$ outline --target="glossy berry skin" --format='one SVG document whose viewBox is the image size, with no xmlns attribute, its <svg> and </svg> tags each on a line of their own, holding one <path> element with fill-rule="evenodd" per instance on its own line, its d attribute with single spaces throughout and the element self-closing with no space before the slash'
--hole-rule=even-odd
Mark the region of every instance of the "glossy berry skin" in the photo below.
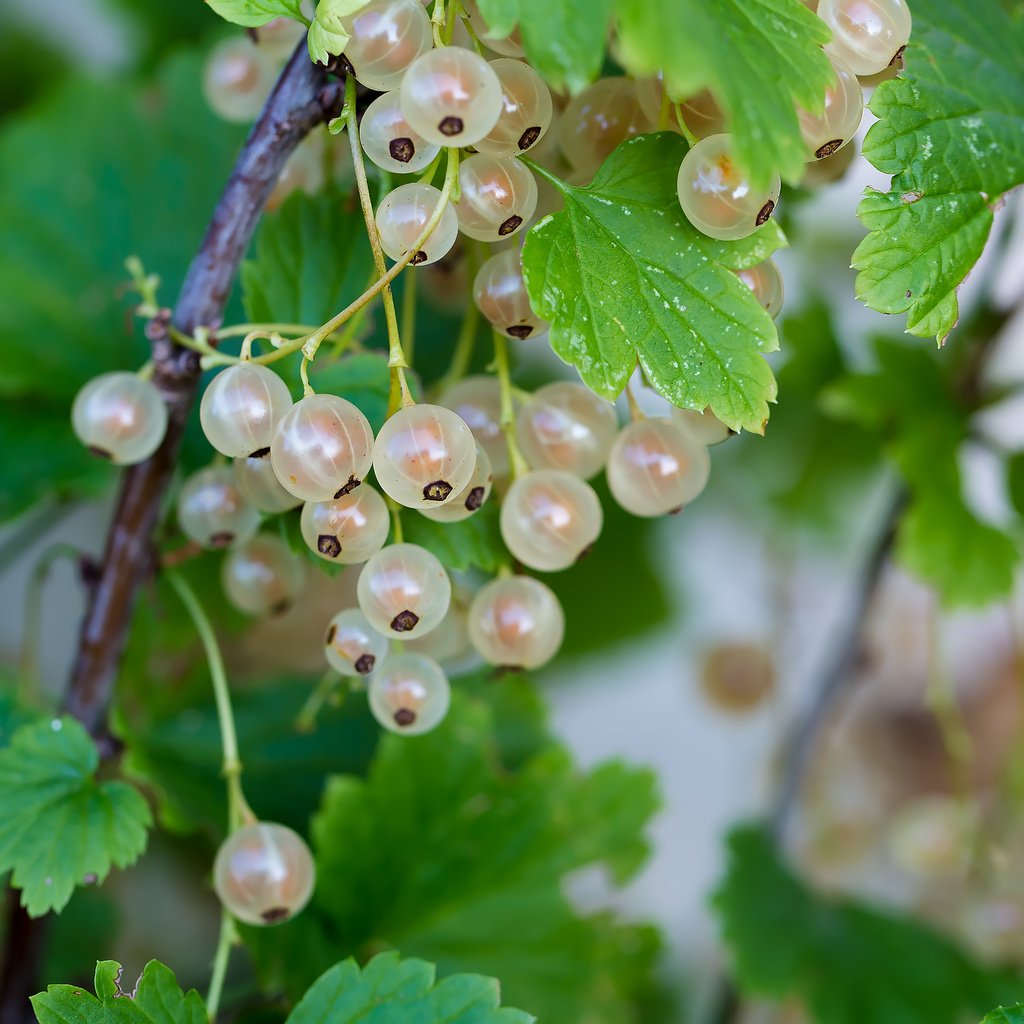
<svg viewBox="0 0 1024 1024">
<path fill-rule="evenodd" d="M 402 650 L 423 654 L 436 661 L 444 667 L 449 664 L 456 663 L 465 658 L 470 651 L 467 620 L 469 599 L 465 595 L 455 591 L 447 614 L 438 627 L 423 638 L 404 642 Z"/>
<path fill-rule="evenodd" d="M 820 0 L 817 13 L 833 32 L 832 38 L 825 50 L 846 62 L 856 75 L 867 76 L 881 72 L 899 56 L 910 37 L 912 25 L 911 12 L 905 0 Z"/>
<path fill-rule="evenodd" d="M 439 146 L 461 147 L 475 144 L 494 128 L 502 109 L 502 90 L 496 73 L 484 59 L 468 49 L 454 46 L 447 46 L 424 53 L 410 66 L 401 84 L 401 108 L 408 122 L 422 137 Z"/>
<path fill-rule="evenodd" d="M 261 512 L 269 514 L 276 514 L 290 510 L 302 504 L 302 500 L 289 492 L 282 486 L 275 475 L 269 453 L 261 457 L 246 457 L 233 460 L 232 468 L 237 486 L 245 498 Z"/>
<path fill-rule="evenodd" d="M 699 495 L 706 485 L 710 472 L 710 461 L 706 447 L 698 442 L 672 419 L 653 418 L 635 421 L 621 431 L 610 453 L 607 466 L 607 476 L 609 487 L 616 502 L 633 515 L 644 517 L 660 516 L 680 509 Z"/>
<path fill-rule="evenodd" d="M 430 731 L 440 723 L 447 713 L 450 702 L 450 687 L 447 677 L 439 665 L 427 656 L 417 653 L 403 652 L 388 659 L 380 670 L 372 676 L 368 689 L 369 704 L 373 715 L 382 726 L 392 732 L 410 735 L 418 735 Z"/>
<path fill-rule="evenodd" d="M 250 362 L 243 362 L 220 371 L 212 380 L 203 394 L 200 406 L 200 422 L 208 441 L 219 452 L 233 458 L 267 453 L 277 425 L 293 404 L 288 388 L 278 374 L 264 366 Z"/>
<path fill-rule="evenodd" d="M 673 408 L 672 415 L 674 420 L 699 443 L 707 447 L 715 446 L 735 436 L 735 432 L 718 419 L 709 407 L 702 412 L 694 410 Z"/>
<path fill-rule="evenodd" d="M 349 492 L 359 485 L 370 468 L 373 438 L 369 422 L 357 407 L 341 397 L 315 393 L 296 402 L 278 425 L 271 444 L 271 456 L 274 472 L 285 489 L 306 501 L 324 501 Z"/>
<path fill-rule="evenodd" d="M 522 61 L 503 58 L 489 62 L 501 85 L 502 105 L 498 120 L 490 132 L 474 145 L 479 153 L 501 158 L 517 156 L 533 149 L 544 136 L 551 124 L 553 113 L 553 107 L 550 90 L 534 69 Z"/>
<path fill-rule="evenodd" d="M 500 387 L 496 378 L 483 375 L 474 375 L 457 382 L 440 397 L 440 404 L 456 412 L 471 430 L 475 439 L 487 453 L 495 476 L 502 477 L 507 474 L 509 465 L 507 443 L 500 424 L 501 412 Z"/>
<path fill-rule="evenodd" d="M 522 260 L 518 248 L 509 248 L 492 256 L 482 265 L 475 278 L 473 287 L 474 299 L 480 311 L 495 328 L 507 336 L 522 340 L 539 336 L 548 329 L 549 324 L 537 316 L 531 309 L 522 270 Z"/>
<path fill-rule="evenodd" d="M 396 90 L 400 86 L 407 68 L 420 56 L 430 50 L 432 43 L 430 18 L 418 0 L 373 0 L 354 15 L 343 20 L 345 27 L 352 34 L 344 52 L 344 58 L 352 69 L 357 81 L 371 89 L 382 91 Z"/>
<path fill-rule="evenodd" d="M 531 218 L 536 208 L 538 195 L 537 185 L 532 173 L 525 165 L 513 158 L 501 158 L 480 154 L 466 158 L 459 166 L 460 198 L 455 207 L 460 231 L 469 237 L 481 241 L 493 242 L 510 237 L 520 231 Z"/>
<path fill-rule="evenodd" d="M 472 645 L 487 663 L 510 668 L 533 669 L 546 664 L 559 650 L 564 634 L 564 613 L 556 596 L 544 583 L 526 576 L 494 579 L 481 589 L 472 602 L 469 613 L 469 632 Z"/>
<path fill-rule="evenodd" d="M 418 545 L 403 543 L 388 546 L 372 557 L 363 568 L 357 584 L 358 603 L 373 628 L 385 636 L 409 639 L 427 634 L 441 622 L 447 612 L 451 598 L 451 582 L 441 563 L 434 555 Z"/>
<path fill-rule="evenodd" d="M 797 110 L 802 137 L 808 148 L 808 153 L 816 159 L 823 159 L 832 155 L 852 140 L 858 130 L 863 114 L 864 100 L 862 87 L 852 69 L 837 55 L 829 54 L 837 78 L 825 92 L 825 109 L 821 114 L 813 115 L 803 110 Z"/>
<path fill-rule="evenodd" d="M 557 381 L 541 387 L 520 409 L 516 422 L 516 433 L 521 452 L 532 468 L 561 470 L 588 480 L 602 470 L 618 430 L 618 422 L 614 406 L 596 395 L 582 384 L 569 381 Z"/>
<path fill-rule="evenodd" d="M 214 887 L 223 906 L 238 920 L 251 925 L 264 926 L 282 923 L 299 913 L 307 904 L 315 888 L 316 870 L 312 855 L 305 841 L 291 829 L 276 823 L 259 822 L 242 827 L 228 836 L 217 852 L 214 865 Z"/>
<path fill-rule="evenodd" d="M 213 465 L 197 471 L 184 482 L 179 493 L 177 504 L 177 523 L 188 538 L 206 548 L 226 548 L 243 544 L 255 535 L 259 524 L 259 513 L 238 488 L 232 468 L 226 465 Z"/>
<path fill-rule="evenodd" d="M 398 411 L 385 422 L 377 436 L 373 450 L 373 464 L 378 484 L 390 497 L 403 506 L 418 509 L 438 507 L 454 499 L 469 483 L 474 471 L 476 447 L 471 430 L 457 414 L 440 405 L 417 404 Z"/>
<path fill-rule="evenodd" d="M 281 614 L 289 609 L 300 595 L 306 578 L 306 565 L 279 536 L 264 533 L 257 536 L 229 553 L 222 566 L 222 583 L 228 598 L 235 608 L 245 614 L 260 617 Z"/>
<path fill-rule="evenodd" d="M 275 82 L 278 70 L 273 60 L 244 37 L 236 36 L 224 40 L 213 48 L 206 59 L 203 72 L 203 94 L 214 113 L 226 121 L 240 123 L 252 122 L 261 110 Z"/>
<path fill-rule="evenodd" d="M 760 304 L 774 320 L 782 309 L 784 298 L 784 286 L 782 276 L 773 260 L 769 259 L 752 267 L 735 272 L 754 294 Z"/>
<path fill-rule="evenodd" d="M 365 110 L 359 128 L 359 138 L 366 156 L 379 168 L 394 173 L 413 173 L 424 170 L 440 152 L 440 147 L 428 142 L 410 127 L 401 111 L 398 91 L 392 91 L 377 97 Z"/>
<path fill-rule="evenodd" d="M 406 183 L 388 193 L 376 211 L 376 224 L 383 250 L 393 260 L 398 261 L 417 244 L 442 196 L 439 190 L 430 185 L 417 183 Z M 417 248 L 410 264 L 416 266 L 433 263 L 445 256 L 452 249 L 458 234 L 458 220 L 452 204 L 446 201 L 440 220 L 423 244 Z"/>
<path fill-rule="evenodd" d="M 575 170 L 587 176 L 591 175 L 619 144 L 639 134 L 653 129 L 640 102 L 635 83 L 630 79 L 614 77 L 598 80 L 571 100 L 560 118 L 559 127 L 559 143 L 565 157 Z"/>
<path fill-rule="evenodd" d="M 325 632 L 324 651 L 326 659 L 332 668 L 343 675 L 350 677 L 366 676 L 380 668 L 388 652 L 388 640 L 372 628 L 366 616 L 357 608 L 349 608 L 338 613 L 331 620 Z"/>
<path fill-rule="evenodd" d="M 677 193 L 682 210 L 694 227 L 709 237 L 725 240 L 735 240 L 751 234 L 771 217 L 779 198 L 781 183 L 777 173 L 767 189 L 755 191 L 735 160 L 730 136 L 721 134 L 703 139 L 690 149 L 681 163 L 677 178 Z"/>
<path fill-rule="evenodd" d="M 569 567 L 586 553 L 599 536 L 604 520 L 599 498 L 588 484 L 569 473 L 552 470 L 538 470 L 525 474 L 513 482 L 505 496 L 501 509 L 500 522 L 502 537 L 511 554 L 524 565 L 540 571 L 558 571 Z"/>
<path fill-rule="evenodd" d="M 390 527 L 390 518 L 386 503 L 377 491 L 368 484 L 364 483 L 353 491 L 339 498 L 320 503 L 308 502 L 303 507 L 300 522 L 302 536 L 309 549 L 323 559 L 340 564 L 356 564 L 364 562 L 381 549 L 386 541 Z"/>
<path fill-rule="evenodd" d="M 465 487 L 447 502 L 439 506 L 420 508 L 421 513 L 428 518 L 440 522 L 457 522 L 468 518 L 476 513 L 487 501 L 491 493 L 493 482 L 493 473 L 490 460 L 485 450 L 479 442 L 475 442 L 475 462 L 473 474 Z"/>
<path fill-rule="evenodd" d="M 131 465 L 143 461 L 155 452 L 163 439 L 167 424 L 167 410 L 161 395 L 153 383 L 129 372 L 111 372 L 99 375 L 85 384 L 75 397 L 71 414 L 73 430 L 80 441 L 93 453 L 118 465 Z"/>
</svg>

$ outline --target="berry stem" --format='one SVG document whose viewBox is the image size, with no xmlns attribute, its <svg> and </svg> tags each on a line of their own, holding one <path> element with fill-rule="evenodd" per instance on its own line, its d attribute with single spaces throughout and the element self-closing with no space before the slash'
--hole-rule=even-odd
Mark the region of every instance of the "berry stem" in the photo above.
<svg viewBox="0 0 1024 1024">
<path fill-rule="evenodd" d="M 446 21 L 445 0 L 434 0 L 431 16 L 431 25 L 434 48 L 442 48 L 445 44 L 442 37 L 442 31 L 445 27 Z"/>
<path fill-rule="evenodd" d="M 632 386 L 632 382 L 627 382 L 625 392 L 629 409 L 631 421 L 639 421 L 647 419 L 641 408 L 637 400 Z"/>
<path fill-rule="evenodd" d="M 673 104 L 680 132 L 690 148 L 694 147 L 698 141 L 696 137 L 688 127 L 684 118 L 681 105 Z"/>
<path fill-rule="evenodd" d="M 466 310 L 454 348 L 450 365 L 437 387 L 438 394 L 443 394 L 453 385 L 464 377 L 468 369 L 474 349 L 480 317 L 479 310 L 472 295 L 473 283 L 479 264 L 479 250 L 477 244 L 471 240 L 467 240 L 466 249 L 466 258 L 468 282 L 468 293 Z"/>
<path fill-rule="evenodd" d="M 389 496 L 385 496 L 390 511 L 392 523 L 392 543 L 397 544 L 403 543 L 404 539 L 401 517 L 401 506 L 393 499 Z"/>
<path fill-rule="evenodd" d="M 529 467 L 519 450 L 515 436 L 515 416 L 513 394 L 507 345 L 507 340 L 503 334 L 494 331 L 495 364 L 500 388 L 500 427 L 505 436 L 513 480 L 529 471 Z"/>
<path fill-rule="evenodd" d="M 323 676 L 295 718 L 294 727 L 297 732 L 308 733 L 314 730 L 317 718 L 323 706 L 332 696 L 337 689 L 341 680 L 338 674 L 330 669 Z"/>
<path fill-rule="evenodd" d="M 414 274 L 404 276 L 403 283 L 401 318 L 401 334 L 407 359 L 412 363 L 415 344 L 416 310 L 417 287 L 418 275 Z"/>
<path fill-rule="evenodd" d="M 214 1022 L 218 1012 L 231 950 L 238 937 L 235 923 L 229 912 L 225 908 L 222 912 L 218 943 L 213 961 L 210 984 L 206 1001 L 207 1012 L 210 1024 Z"/>
</svg>

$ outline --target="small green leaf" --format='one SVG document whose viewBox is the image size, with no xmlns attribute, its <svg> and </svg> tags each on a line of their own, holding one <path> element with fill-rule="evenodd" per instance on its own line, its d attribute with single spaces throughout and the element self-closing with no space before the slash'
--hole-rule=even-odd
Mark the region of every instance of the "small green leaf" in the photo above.
<svg viewBox="0 0 1024 1024">
<path fill-rule="evenodd" d="M 448 570 L 466 571 L 474 567 L 491 575 L 510 560 L 500 535 L 496 500 L 492 498 L 477 512 L 467 519 L 456 523 L 437 522 L 414 512 L 403 514 L 404 538 L 407 542 L 417 544 L 432 552 Z"/>
<path fill-rule="evenodd" d="M 370 0 L 319 0 L 315 12 L 313 20 L 309 27 L 307 42 L 310 57 L 313 62 L 326 65 L 330 62 L 330 58 L 341 54 L 348 43 L 350 36 L 344 20 L 364 7 Z"/>
<path fill-rule="evenodd" d="M 622 391 L 639 361 L 652 385 L 674 405 L 700 410 L 710 405 L 717 416 L 733 428 L 762 432 L 775 391 L 774 377 L 762 354 L 778 348 L 776 327 L 749 290 L 732 271 L 761 262 L 786 241 L 774 221 L 739 242 L 719 242 L 700 234 L 683 216 L 675 191 L 676 172 L 687 146 L 677 134 L 661 133 L 636 138 L 621 145 L 603 164 L 589 187 L 579 188 L 556 182 L 565 199 L 565 209 L 542 220 L 528 235 L 523 256 L 525 277 L 533 308 L 551 323 L 551 346 L 562 359 L 576 367 L 585 383 L 599 394 L 612 400 Z"/>
<path fill-rule="evenodd" d="M 99 758 L 95 745 L 79 723 L 67 717 L 22 726 L 0 756 L 0 872 L 12 871 L 12 885 L 22 890 L 22 902 L 32 917 L 65 907 L 75 886 L 105 879 L 112 866 L 122 868 L 134 862 L 144 849 L 151 815 L 145 800 L 135 788 L 120 781 L 96 781 Z"/>
<path fill-rule="evenodd" d="M 905 70 L 899 78 L 879 85 L 870 107 L 879 120 L 869 131 L 862 152 L 880 170 L 893 176 L 888 193 L 869 191 L 857 213 L 869 232 L 854 254 L 858 296 L 872 308 L 888 314 L 907 313 L 907 332 L 921 336 L 935 336 L 941 343 L 958 320 L 957 289 L 976 262 L 990 233 L 994 210 L 1003 194 L 1024 182 L 1024 24 L 1009 17 L 996 0 L 918 0 L 913 5 L 914 33 L 904 55 Z"/>
<path fill-rule="evenodd" d="M 259 27 L 278 17 L 288 17 L 302 22 L 306 20 L 301 11 L 301 0 L 205 0 L 212 10 L 227 21 L 246 27 Z"/>
<path fill-rule="evenodd" d="M 1024 1004 L 1019 1004 L 1009 1007 L 1000 1007 L 987 1014 L 980 1024 L 1024 1024 Z"/>
<path fill-rule="evenodd" d="M 1007 460 L 1007 488 L 1010 501 L 1018 515 L 1024 517 L 1024 452 L 1017 452 Z"/>
</svg>

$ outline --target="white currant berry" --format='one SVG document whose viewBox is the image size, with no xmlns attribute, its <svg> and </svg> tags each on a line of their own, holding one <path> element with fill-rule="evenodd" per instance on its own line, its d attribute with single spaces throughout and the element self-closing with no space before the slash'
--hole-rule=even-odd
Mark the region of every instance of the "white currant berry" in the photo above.
<svg viewBox="0 0 1024 1024">
<path fill-rule="evenodd" d="M 274 85 L 278 71 L 276 63 L 244 36 L 234 36 L 220 42 L 209 52 L 204 65 L 202 86 L 205 99 L 214 112 L 226 121 L 244 123 L 254 120 L 261 110 Z"/>
<path fill-rule="evenodd" d="M 369 559 L 361 571 L 357 585 L 358 604 L 373 627 L 386 636 L 409 638 L 425 635 L 438 626 L 447 612 L 451 598 L 451 582 L 441 563 L 434 555 L 418 545 L 403 543 L 388 546 Z"/>
<path fill-rule="evenodd" d="M 430 731 L 440 723 L 447 713 L 450 702 L 450 685 L 446 675 L 436 662 L 422 654 L 404 652 L 387 659 L 382 668 L 371 677 L 367 693 L 372 714 L 382 726 L 392 732 L 410 735 L 418 735 Z"/>
<path fill-rule="evenodd" d="M 214 449 L 232 458 L 268 454 L 275 428 L 293 403 L 287 386 L 278 374 L 262 365 L 246 361 L 224 369 L 213 378 L 203 394 L 200 406 L 200 421 L 207 439 Z"/>
<path fill-rule="evenodd" d="M 295 403 L 278 424 L 271 445 L 271 456 L 274 472 L 285 489 L 306 501 L 324 501 L 349 492 L 362 482 L 371 465 L 373 434 L 367 419 L 357 407 L 341 397 L 314 393 Z"/>
<path fill-rule="evenodd" d="M 377 491 L 368 484 L 363 483 L 353 491 L 338 498 L 322 502 L 308 502 L 304 505 L 300 520 L 300 529 L 306 545 L 321 558 L 341 564 L 356 564 L 364 562 L 381 549 L 386 541 L 390 527 L 390 518 L 386 503 Z"/>
<path fill-rule="evenodd" d="M 344 50 L 344 58 L 357 80 L 368 88 L 381 91 L 395 90 L 400 86 L 407 68 L 419 57 L 430 50 L 432 43 L 430 19 L 419 0 L 373 0 L 343 22 L 351 37 Z"/>
<path fill-rule="evenodd" d="M 750 268 L 735 271 L 740 280 L 744 282 L 753 293 L 759 303 L 773 319 L 777 317 L 783 306 L 784 294 L 784 286 L 782 277 L 774 260 L 768 259 Z"/>
<path fill-rule="evenodd" d="M 581 383 L 560 380 L 541 387 L 520 409 L 516 422 L 516 435 L 522 453 L 532 468 L 562 470 L 584 479 L 590 479 L 602 469 L 618 430 L 618 422 L 614 406 L 596 395 Z"/>
<path fill-rule="evenodd" d="M 332 668 L 343 675 L 352 677 L 365 676 L 380 668 L 388 652 L 388 640 L 373 628 L 364 614 L 357 608 L 350 608 L 337 613 L 330 621 L 325 634 L 324 651 L 326 659 Z"/>
<path fill-rule="evenodd" d="M 463 160 L 459 167 L 460 197 L 455 207 L 460 230 L 469 237 L 481 241 L 495 242 L 513 235 L 523 228 L 535 212 L 538 196 L 537 185 L 532 173 L 524 164 L 513 158 L 500 158 L 479 153 Z"/>
<path fill-rule="evenodd" d="M 571 474 L 554 470 L 537 470 L 521 476 L 512 483 L 502 503 L 500 518 L 501 533 L 507 547 L 514 557 L 528 567 L 542 571 L 555 571 L 568 568 L 587 552 L 601 532 L 603 517 L 600 501 L 590 485 Z"/>
<path fill-rule="evenodd" d="M 409 68 L 401 83 L 401 107 L 410 125 L 423 137 L 437 145 L 448 147 L 473 145 L 489 133 L 497 122 L 502 108 L 502 92 L 496 73 L 482 57 L 462 47 L 448 46 L 422 54 Z"/>
<path fill-rule="evenodd" d="M 529 297 L 523 275 L 521 254 L 517 248 L 509 248 L 491 257 L 481 266 L 473 282 L 474 299 L 480 311 L 496 329 L 513 338 L 524 339 L 538 336 L 548 329 L 549 324 L 537 316 L 530 306 Z"/>
<path fill-rule="evenodd" d="M 564 614 L 558 598 L 544 583 L 526 576 L 494 579 L 481 589 L 472 602 L 469 613 L 469 633 L 473 647 L 489 664 L 520 669 L 534 669 L 546 664 L 559 651 L 564 635 Z"/>
<path fill-rule="evenodd" d="M 800 186 L 805 189 L 816 188 L 831 184 L 843 178 L 856 157 L 856 147 L 850 146 L 845 146 L 831 156 L 813 160 L 805 164 L 803 176 L 800 182 Z"/>
<path fill-rule="evenodd" d="M 468 631 L 468 619 L 469 597 L 455 589 L 453 595 L 449 610 L 439 626 L 422 638 L 406 641 L 403 645 L 404 650 L 426 655 L 443 666 L 458 662 L 464 658 L 470 650 Z"/>
<path fill-rule="evenodd" d="M 465 487 L 444 504 L 437 506 L 420 508 L 421 513 L 432 520 L 440 522 L 457 522 L 468 518 L 478 511 L 486 502 L 490 495 L 493 483 L 493 473 L 490 460 L 484 448 L 479 442 L 475 442 L 475 464 L 473 473 Z"/>
<path fill-rule="evenodd" d="M 492 32 L 482 15 L 475 0 L 463 0 L 463 6 L 475 33 L 483 41 L 487 48 L 506 57 L 523 57 L 524 51 L 521 43 L 520 32 L 518 27 L 508 36 L 500 36 Z"/>
<path fill-rule="evenodd" d="M 376 225 L 384 251 L 391 259 L 398 261 L 417 244 L 443 194 L 431 185 L 419 183 L 406 183 L 388 193 L 376 211 Z M 439 221 L 423 244 L 417 248 L 410 263 L 415 266 L 433 263 L 443 257 L 453 248 L 458 232 L 458 220 L 451 202 L 445 201 L 444 209 Z"/>
<path fill-rule="evenodd" d="M 300 595 L 306 578 L 306 565 L 280 537 L 270 534 L 260 534 L 229 553 L 222 566 L 222 583 L 227 596 L 234 607 L 245 614 L 261 617 L 280 614 L 288 610 Z"/>
<path fill-rule="evenodd" d="M 533 149 L 549 129 L 553 115 L 553 105 L 550 91 L 538 73 L 523 61 L 504 58 L 489 62 L 498 78 L 502 93 L 502 108 L 497 122 L 490 132 L 476 143 L 475 147 L 480 153 L 495 157 L 512 157 Z"/>
<path fill-rule="evenodd" d="M 246 924 L 262 926 L 278 924 L 296 915 L 306 906 L 315 888 L 316 870 L 312 855 L 305 841 L 291 829 L 276 823 L 260 822 L 242 827 L 227 837 L 218 850 L 214 865 L 214 888 L 221 902 L 231 915 Z"/>
<path fill-rule="evenodd" d="M 848 64 L 855 74 L 866 76 L 881 72 L 900 56 L 910 37 L 912 25 L 911 12 L 905 0 L 820 0 L 817 13 L 832 31 L 832 38 L 826 47 L 826 51 L 837 56 Z"/>
<path fill-rule="evenodd" d="M 746 174 L 741 170 L 735 159 L 730 135 L 721 134 L 708 137 L 696 143 L 688 152 L 681 163 L 677 178 L 677 193 L 682 210 L 693 226 L 706 235 L 716 239 L 735 240 L 751 234 L 771 217 L 779 198 L 781 183 L 777 172 L 766 189 L 753 189 Z"/>
<path fill-rule="evenodd" d="M 809 154 L 818 159 L 828 158 L 852 140 L 858 129 L 862 119 L 864 104 L 863 90 L 853 70 L 837 55 L 831 53 L 830 58 L 835 74 L 835 81 L 830 84 L 825 93 L 825 107 L 822 113 L 813 115 L 802 109 L 797 110 L 802 137 L 808 148 Z"/>
<path fill-rule="evenodd" d="M 156 451 L 163 439 L 167 425 L 167 410 L 161 394 L 152 382 L 129 372 L 111 372 L 99 375 L 85 384 L 74 399 L 71 415 L 73 430 L 80 441 L 93 453 L 118 465 L 130 465 L 143 461 Z"/>
<path fill-rule="evenodd" d="M 637 93 L 636 83 L 627 78 L 613 77 L 598 80 L 571 100 L 560 118 L 559 129 L 559 141 L 563 154 L 575 170 L 585 175 L 591 175 L 619 144 L 643 132 L 652 130 L 653 126 L 645 114 Z"/>
<path fill-rule="evenodd" d="M 706 447 L 711 447 L 719 444 L 736 435 L 734 431 L 723 423 L 708 407 L 702 412 L 694 410 L 673 408 L 672 413 L 673 418 L 698 442 Z"/>
<path fill-rule="evenodd" d="M 378 434 L 373 449 L 373 464 L 378 484 L 390 497 L 403 506 L 418 509 L 437 507 L 453 499 L 465 489 L 473 475 L 476 449 L 472 433 L 464 421 L 451 410 L 437 405 L 417 404 L 398 411 L 387 420 Z"/>
<path fill-rule="evenodd" d="M 213 465 L 197 471 L 184 482 L 179 493 L 177 504 L 178 524 L 187 537 L 205 548 L 225 548 L 243 544 L 255 535 L 259 524 L 259 512 L 243 495 L 236 482 L 232 468 L 227 465 Z"/>
<path fill-rule="evenodd" d="M 368 158 L 381 169 L 395 173 L 414 173 L 425 169 L 434 159 L 440 151 L 440 147 L 428 142 L 411 128 L 401 111 L 398 91 L 391 91 L 378 96 L 366 109 L 360 123 L 359 136 L 362 147 Z"/>
<path fill-rule="evenodd" d="M 507 475 L 509 463 L 507 443 L 501 427 L 501 401 L 500 386 L 496 378 L 482 375 L 474 375 L 457 382 L 441 396 L 439 403 L 457 413 L 470 429 L 475 439 L 488 454 L 494 476 L 501 477 Z"/>
<path fill-rule="evenodd" d="M 301 505 L 303 500 L 288 492 L 282 485 L 275 475 L 269 453 L 260 457 L 246 457 L 234 459 L 232 466 L 236 483 L 243 496 L 261 512 L 269 514 L 276 514 L 290 510 Z"/>
<path fill-rule="evenodd" d="M 660 516 L 679 509 L 699 495 L 706 485 L 710 474 L 710 459 L 706 447 L 698 442 L 676 422 L 668 418 L 652 418 L 634 421 L 621 431 L 610 451 L 607 466 L 607 479 L 612 495 L 618 504 L 634 515 L 646 517 Z"/>
</svg>

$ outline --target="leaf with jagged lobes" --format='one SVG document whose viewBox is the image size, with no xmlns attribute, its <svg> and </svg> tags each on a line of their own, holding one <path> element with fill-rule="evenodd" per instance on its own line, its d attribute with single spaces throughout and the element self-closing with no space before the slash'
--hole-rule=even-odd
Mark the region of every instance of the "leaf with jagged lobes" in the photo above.
<svg viewBox="0 0 1024 1024">
<path fill-rule="evenodd" d="M 287 17 L 304 22 L 306 20 L 301 12 L 301 0 L 204 0 L 214 12 L 229 22 L 246 27 L 259 27 L 279 17 Z"/>
<path fill-rule="evenodd" d="M 332 57 L 340 56 L 349 41 L 350 34 L 343 20 L 354 14 L 367 4 L 370 0 L 319 0 L 315 12 L 313 20 L 309 26 L 307 42 L 311 60 L 315 63 L 327 65 Z"/>
</svg>

